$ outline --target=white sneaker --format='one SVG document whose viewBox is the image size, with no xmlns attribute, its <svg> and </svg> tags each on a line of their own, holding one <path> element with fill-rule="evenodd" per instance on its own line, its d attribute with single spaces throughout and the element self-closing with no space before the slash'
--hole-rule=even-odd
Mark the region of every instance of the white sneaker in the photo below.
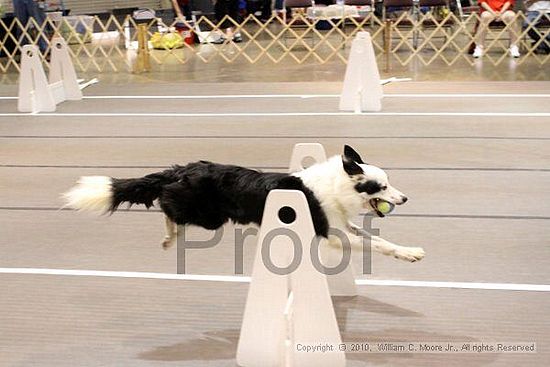
<svg viewBox="0 0 550 367">
<path fill-rule="evenodd" d="M 473 53 L 473 57 L 476 58 L 480 58 L 483 54 L 483 48 L 480 46 L 476 46 Z"/>
<path fill-rule="evenodd" d="M 515 58 L 519 58 L 520 56 L 520 54 L 518 46 L 514 45 L 512 45 L 509 49 L 510 55 Z"/>
</svg>

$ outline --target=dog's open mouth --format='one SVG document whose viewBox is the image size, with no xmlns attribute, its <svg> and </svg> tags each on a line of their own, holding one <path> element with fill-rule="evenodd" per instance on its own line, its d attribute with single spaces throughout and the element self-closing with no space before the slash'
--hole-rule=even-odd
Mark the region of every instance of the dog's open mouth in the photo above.
<svg viewBox="0 0 550 367">
<path fill-rule="evenodd" d="M 391 203 L 381 199 L 375 198 L 368 200 L 369 204 L 376 214 L 380 217 L 385 217 L 385 215 L 389 213 L 393 210 L 394 204 Z M 388 209 L 384 212 L 383 213 L 380 209 L 380 204 L 385 204 Z"/>
</svg>

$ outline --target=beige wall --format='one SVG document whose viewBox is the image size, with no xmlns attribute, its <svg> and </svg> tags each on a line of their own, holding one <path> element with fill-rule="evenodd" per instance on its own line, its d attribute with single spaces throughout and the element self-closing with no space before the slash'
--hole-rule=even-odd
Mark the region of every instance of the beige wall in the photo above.
<svg viewBox="0 0 550 367">
<path fill-rule="evenodd" d="M 92 1 L 82 0 L 65 0 L 65 7 L 71 9 L 71 14 L 76 14 L 94 11 L 98 11 L 109 10 L 114 8 L 137 7 L 144 7 L 156 9 L 160 8 L 160 0 L 119 0 L 115 1 L 111 0 L 96 0 Z"/>
</svg>

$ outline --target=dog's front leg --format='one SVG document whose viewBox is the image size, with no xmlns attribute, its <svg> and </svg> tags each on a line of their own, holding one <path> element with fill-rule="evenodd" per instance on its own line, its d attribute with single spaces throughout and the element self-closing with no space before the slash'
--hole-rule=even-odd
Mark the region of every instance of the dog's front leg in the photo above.
<svg viewBox="0 0 550 367">
<path fill-rule="evenodd" d="M 419 261 L 425 256 L 425 252 L 422 248 L 416 247 L 405 247 L 394 244 L 378 236 L 371 235 L 363 229 L 359 227 L 350 225 L 350 227 L 360 235 L 356 235 L 352 233 L 348 233 L 348 237 L 352 247 L 356 249 L 363 249 L 363 240 L 370 241 L 371 246 L 371 250 L 387 256 L 392 256 L 398 259 L 411 262 Z"/>
<path fill-rule="evenodd" d="M 348 221 L 347 224 L 347 229 L 353 233 L 360 236 L 363 229 L 364 228 L 362 228 L 351 221 Z"/>
<path fill-rule="evenodd" d="M 392 256 L 398 259 L 406 261 L 413 262 L 421 260 L 425 256 L 425 252 L 422 248 L 418 247 L 406 247 L 394 244 L 380 237 L 376 236 L 371 236 L 370 240 L 371 242 L 371 249 L 375 251 L 383 254 L 388 256 Z"/>
<path fill-rule="evenodd" d="M 173 245 L 177 236 L 177 226 L 169 217 L 165 215 L 165 223 L 166 235 L 162 243 L 162 247 L 166 250 L 167 249 Z"/>
</svg>

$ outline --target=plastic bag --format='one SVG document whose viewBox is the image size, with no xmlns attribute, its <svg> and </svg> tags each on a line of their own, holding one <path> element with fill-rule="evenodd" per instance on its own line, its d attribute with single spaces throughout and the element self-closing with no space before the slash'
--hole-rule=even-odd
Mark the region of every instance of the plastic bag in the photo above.
<svg viewBox="0 0 550 367">
<path fill-rule="evenodd" d="M 154 49 L 175 49 L 184 47 L 184 40 L 182 36 L 178 33 L 174 32 L 168 33 L 163 33 L 157 32 L 152 35 L 150 40 L 152 45 Z"/>
</svg>

